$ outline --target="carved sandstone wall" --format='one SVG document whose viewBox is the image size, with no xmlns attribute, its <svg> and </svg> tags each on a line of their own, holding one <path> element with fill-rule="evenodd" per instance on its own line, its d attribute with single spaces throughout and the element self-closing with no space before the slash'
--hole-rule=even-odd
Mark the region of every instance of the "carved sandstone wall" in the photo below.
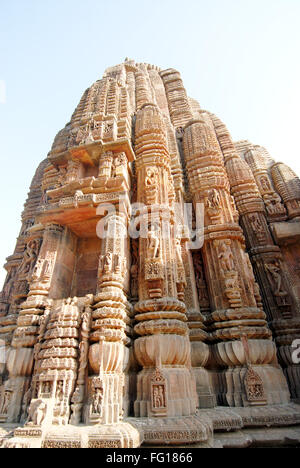
<svg viewBox="0 0 300 468">
<path fill-rule="evenodd" d="M 242 407 L 280 405 L 300 397 L 300 369 L 292 359 L 292 342 L 300 336 L 300 180 L 284 163 L 275 163 L 265 149 L 245 141 L 234 143 L 224 124 L 187 95 L 179 72 L 126 60 L 123 64 L 107 69 L 103 77 L 86 90 L 70 121 L 56 137 L 46 160 L 41 163 L 34 177 L 22 217 L 22 225 L 14 254 L 6 259 L 7 276 L 0 299 L 0 339 L 6 346 L 8 360 L 0 365 L 0 423 L 20 423 L 38 428 L 79 424 L 122 427 L 121 447 L 135 443 L 135 431 L 125 423 L 130 418 L 189 418 L 190 429 L 182 439 L 199 442 L 206 428 L 192 432 L 192 419 L 198 410 L 219 406 Z M 192 225 L 186 224 L 186 202 L 191 203 Z M 203 244 L 191 243 L 196 230 L 197 238 L 203 236 Z M 140 236 L 128 235 L 133 225 Z M 198 214 L 203 213 L 203 224 L 197 224 Z"/>
</svg>

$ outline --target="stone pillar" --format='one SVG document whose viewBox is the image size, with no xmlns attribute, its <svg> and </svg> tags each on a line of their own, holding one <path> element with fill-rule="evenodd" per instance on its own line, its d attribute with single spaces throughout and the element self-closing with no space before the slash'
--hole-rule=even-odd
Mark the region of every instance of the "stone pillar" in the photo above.
<svg viewBox="0 0 300 468">
<path fill-rule="evenodd" d="M 197 288 L 200 310 L 188 314 L 189 321 L 188 325 L 190 329 L 191 353 L 191 358 L 193 370 L 196 380 L 197 392 L 199 399 L 199 408 L 209 408 L 217 406 L 216 397 L 213 387 L 212 377 L 213 377 L 212 373 L 205 368 L 209 360 L 210 354 L 210 348 L 207 342 L 209 342 L 209 334 L 205 325 L 205 318 L 210 315 L 210 307 L 206 281 L 205 279 L 201 251 L 193 253 L 193 263 L 195 275 L 196 286 Z"/>
<path fill-rule="evenodd" d="M 262 401 L 270 403 L 287 401 L 288 397 L 281 388 L 275 398 L 267 380 L 272 369 L 277 375 L 277 368 L 272 367 L 275 357 L 275 347 L 270 340 L 271 333 L 267 326 L 265 313 L 260 309 L 256 291 L 256 286 L 252 268 L 245 250 L 245 240 L 241 229 L 237 222 L 238 218 L 234 201 L 230 193 L 230 184 L 225 170 L 222 153 L 212 123 L 203 112 L 201 120 L 189 122 L 184 129 L 184 150 L 191 190 L 195 204 L 199 203 L 204 204 L 204 243 L 202 252 L 212 311 L 207 320 L 212 338 L 215 342 L 214 350 L 216 362 L 225 370 L 220 374 L 221 384 L 219 390 L 219 400 L 231 406 L 248 406 L 256 403 L 246 392 L 247 375 L 245 371 L 247 365 L 251 367 L 258 381 L 263 379 L 265 390 L 265 397 L 261 396 Z M 256 340 L 267 340 L 263 343 L 269 351 L 259 357 L 259 349 L 257 346 L 258 356 L 247 364 L 246 360 L 236 356 L 231 358 L 230 351 L 234 342 L 241 341 L 245 335 L 255 346 Z M 243 174 L 237 167 L 236 177 L 240 179 Z"/>
<path fill-rule="evenodd" d="M 86 304 L 79 303 L 77 297 L 65 299 L 53 301 L 50 307 L 45 311 L 39 332 L 39 341 L 35 348 L 36 362 L 32 382 L 32 387 L 31 402 L 28 409 L 28 414 L 27 425 L 36 425 L 37 420 L 36 416 L 39 411 L 42 415 L 39 426 L 63 425 L 67 425 L 69 421 L 71 397 L 74 391 L 77 374 L 78 364 L 79 332 L 81 320 L 81 311 Z"/>
<path fill-rule="evenodd" d="M 168 194 L 174 189 L 170 173 L 170 157 L 168 151 L 163 119 L 158 108 L 152 104 L 145 104 L 137 114 L 135 140 L 137 182 L 138 186 L 137 201 L 144 205 L 139 214 L 140 229 L 139 252 L 139 301 L 135 307 L 135 318 L 138 323 L 135 327 L 135 332 L 141 337 L 135 340 L 135 353 L 139 363 L 144 369 L 138 374 L 137 397 L 134 408 L 136 417 L 163 417 L 188 416 L 195 413 L 197 400 L 194 377 L 191 372 L 190 344 L 187 324 L 186 307 L 183 301 L 186 278 L 182 257 L 185 241 L 176 237 L 174 225 L 174 208 Z"/>
<path fill-rule="evenodd" d="M 102 242 L 102 254 L 99 261 L 98 280 L 98 291 L 95 297 L 96 302 L 93 307 L 89 354 L 89 363 L 92 373 L 88 379 L 88 400 L 85 406 L 84 422 L 90 424 L 116 424 L 123 420 L 123 400 L 124 370 L 128 357 L 129 350 L 125 345 L 131 343 L 126 334 L 130 329 L 126 326 L 130 323 L 131 307 L 127 300 L 127 294 L 129 287 L 129 260 L 128 256 L 129 248 L 129 241 L 127 235 L 127 219 L 124 213 L 108 215 L 106 222 L 106 235 Z"/>
<path fill-rule="evenodd" d="M 7 413 L 7 422 L 18 422 L 21 415 L 22 400 L 24 395 L 28 392 L 31 382 L 31 378 L 34 362 L 34 348 L 37 342 L 40 322 L 46 308 L 49 304 L 48 295 L 58 247 L 64 229 L 57 225 L 48 225 L 42 234 L 40 230 L 40 226 L 32 226 L 27 245 L 27 251 L 20 266 L 20 273 L 29 282 L 29 292 L 26 300 L 20 306 L 20 310 L 16 328 L 13 337 L 7 363 L 7 368 L 9 372 L 9 380 L 6 382 L 7 392 L 11 392 L 10 404 Z M 43 239 L 41 247 L 37 247 L 41 245 L 41 235 L 43 235 Z"/>
<path fill-rule="evenodd" d="M 193 118 L 192 110 L 189 102 L 188 97 L 181 78 L 180 74 L 177 70 L 171 69 L 160 71 L 160 75 L 164 84 L 169 108 L 169 112 L 172 123 L 175 129 L 182 127 Z"/>
<path fill-rule="evenodd" d="M 246 161 L 250 167 L 255 178 L 255 180 L 261 195 L 264 201 L 267 215 L 268 222 L 283 221 L 287 220 L 287 214 L 280 195 L 275 191 L 272 180 L 269 174 L 268 167 L 268 162 L 261 149 L 255 147 L 247 150 L 244 156 Z"/>
<path fill-rule="evenodd" d="M 294 341 L 300 338 L 300 284 L 298 270 L 299 247 L 297 238 L 289 237 L 290 232 L 293 232 L 293 228 L 297 228 L 300 218 L 300 181 L 296 174 L 286 165 L 282 163 L 272 164 L 271 172 L 275 187 L 282 198 L 287 209 L 289 222 L 284 225 L 276 224 L 272 226 L 274 235 L 283 226 L 286 233 L 286 239 L 282 239 L 280 243 L 282 253 L 288 271 L 281 274 L 276 269 L 273 273 L 274 282 L 280 281 L 282 276 L 288 278 L 288 291 L 292 297 L 292 308 L 288 316 L 284 315 L 277 317 L 272 323 L 278 349 L 278 357 L 288 381 L 292 398 L 300 400 L 300 366 L 293 361 L 292 356 L 293 350 L 292 345 Z"/>
<path fill-rule="evenodd" d="M 275 246 L 267 224 L 267 215 L 262 197 L 250 168 L 244 160 L 236 153 L 235 148 L 227 129 L 216 117 L 212 117 L 216 132 L 223 154 L 232 193 L 240 215 L 240 223 L 246 236 L 248 250 L 254 269 L 255 275 L 259 282 L 263 296 L 263 300 L 269 322 L 280 315 L 289 317 L 291 312 L 291 299 L 288 290 L 288 285 L 283 275 L 282 256 L 279 248 Z M 288 391 L 279 369 L 275 353 L 273 360 L 265 363 L 271 365 L 269 373 L 274 374 L 271 380 L 278 381 L 277 388 L 271 388 L 269 398 L 267 398 L 268 403 L 284 403 L 289 401 Z M 247 254 L 244 264 L 247 265 L 249 282 L 258 306 L 260 299 L 257 285 L 254 281 L 252 265 Z M 256 172 L 262 193 L 270 192 L 272 188 L 268 177 L 256 168 Z M 253 161 L 253 154 L 248 153 L 248 157 Z M 269 343 L 270 350 L 275 345 Z M 258 338 L 258 334 L 252 338 Z M 260 344 L 258 349 L 262 350 Z"/>
</svg>

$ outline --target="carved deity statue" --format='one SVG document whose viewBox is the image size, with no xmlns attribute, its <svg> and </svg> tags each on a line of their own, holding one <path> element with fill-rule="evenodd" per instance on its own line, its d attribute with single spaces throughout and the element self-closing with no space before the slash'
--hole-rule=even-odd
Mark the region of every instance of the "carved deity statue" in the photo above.
<svg viewBox="0 0 300 468">
<path fill-rule="evenodd" d="M 154 408 L 160 408 L 165 407 L 164 398 L 164 390 L 162 386 L 154 386 L 153 389 L 153 398 Z"/>
<path fill-rule="evenodd" d="M 267 177 L 265 176 L 264 176 L 260 178 L 260 182 L 263 189 L 263 190 L 267 192 L 272 190 L 270 183 Z"/>
<path fill-rule="evenodd" d="M 9 298 L 13 285 L 14 279 L 16 275 L 16 268 L 12 268 L 9 273 L 5 282 L 5 284 L 3 288 L 3 292 L 2 293 L 4 298 Z"/>
<path fill-rule="evenodd" d="M 107 271 L 111 271 L 112 267 L 113 256 L 112 253 L 113 252 L 109 252 L 104 256 L 103 261 L 104 270 Z"/>
<path fill-rule="evenodd" d="M 85 310 L 82 315 L 82 331 L 86 336 L 86 333 L 88 337 L 89 330 L 90 332 L 91 315 L 89 311 L 87 310 Z"/>
<path fill-rule="evenodd" d="M 231 277 L 227 278 L 225 281 L 225 287 L 226 289 L 237 290 L 239 289 L 238 273 L 236 271 L 235 274 Z"/>
<path fill-rule="evenodd" d="M 258 215 L 256 214 L 250 217 L 250 221 L 252 228 L 254 232 L 260 232 L 258 233 L 264 232 L 264 228 L 262 223 Z"/>
<path fill-rule="evenodd" d="M 182 263 L 182 254 L 181 241 L 180 239 L 176 239 L 175 241 L 176 249 L 176 256 L 178 264 L 181 265 Z"/>
<path fill-rule="evenodd" d="M 223 271 L 225 272 L 229 272 L 233 270 L 234 270 L 234 260 L 232 252 L 230 247 L 226 242 L 222 242 L 219 247 L 219 251 L 218 258 L 220 261 L 220 265 Z"/>
<path fill-rule="evenodd" d="M 160 241 L 158 232 L 153 225 L 151 228 L 149 232 L 148 233 L 148 249 L 150 259 L 154 259 L 158 258 Z"/>
<path fill-rule="evenodd" d="M 272 280 L 273 284 L 273 288 L 275 296 L 285 296 L 288 294 L 283 288 L 283 284 L 282 286 L 283 281 L 281 269 L 280 265 L 277 261 L 273 263 L 265 263 L 265 267 L 268 272 L 270 273 Z"/>
<path fill-rule="evenodd" d="M 32 390 L 30 387 L 25 394 L 23 398 L 22 409 L 22 420 L 25 421 L 27 420 L 28 414 L 28 410 L 32 396 Z"/>
<path fill-rule="evenodd" d="M 12 395 L 12 391 L 8 390 L 5 390 L 4 393 L 0 408 L 0 414 L 7 414 L 8 410 Z"/>
<path fill-rule="evenodd" d="M 41 400 L 33 400 L 30 405 L 29 409 L 28 410 L 28 416 L 27 425 L 40 426 L 44 420 L 46 415 L 47 406 L 46 403 Z"/>
<path fill-rule="evenodd" d="M 24 253 L 23 261 L 20 267 L 19 273 L 22 274 L 27 274 L 29 278 L 31 271 L 32 273 L 37 258 L 39 246 L 39 244 L 37 240 L 33 240 L 28 243 Z"/>
<path fill-rule="evenodd" d="M 146 187 L 151 187 L 156 185 L 157 181 L 157 173 L 154 169 L 150 168 L 148 168 L 146 172 L 146 176 L 145 181 Z"/>
<path fill-rule="evenodd" d="M 267 212 L 269 215 L 280 214 L 285 213 L 285 209 L 282 203 L 280 196 L 276 193 L 271 194 L 265 194 L 263 198 L 266 206 Z"/>
<path fill-rule="evenodd" d="M 82 387 L 76 387 L 71 399 L 71 412 L 72 410 L 71 423 L 74 424 L 79 424 L 81 420 L 81 416 L 82 404 L 84 396 L 84 388 Z"/>
<path fill-rule="evenodd" d="M 57 385 L 56 394 L 56 398 L 60 401 L 62 401 L 64 396 L 64 386 L 63 381 L 59 381 Z"/>
<path fill-rule="evenodd" d="M 67 171 L 67 167 L 64 167 L 60 166 L 59 168 L 59 172 L 58 181 L 61 186 L 65 184 L 66 180 Z"/>
<path fill-rule="evenodd" d="M 208 196 L 207 199 L 207 207 L 211 209 L 216 209 L 220 208 L 221 199 L 220 198 L 219 192 L 215 189 L 214 189 L 210 191 Z"/>
<path fill-rule="evenodd" d="M 101 415 L 102 406 L 103 392 L 103 388 L 101 387 L 96 387 L 94 390 L 93 396 L 92 411 L 94 414 L 98 414 Z"/>
<path fill-rule="evenodd" d="M 43 393 L 46 394 L 50 394 L 51 392 L 51 385 L 49 381 L 46 381 L 43 386 Z"/>
</svg>

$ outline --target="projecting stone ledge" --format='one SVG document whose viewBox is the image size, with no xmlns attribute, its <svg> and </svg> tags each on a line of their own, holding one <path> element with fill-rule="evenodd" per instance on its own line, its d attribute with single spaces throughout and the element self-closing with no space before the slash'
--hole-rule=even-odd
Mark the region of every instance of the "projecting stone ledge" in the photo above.
<svg viewBox="0 0 300 468">
<path fill-rule="evenodd" d="M 281 223 L 275 223 L 271 224 L 272 231 L 275 242 L 279 245 L 283 245 L 292 244 L 300 241 L 300 223 L 298 220 L 297 222 Z"/>
</svg>

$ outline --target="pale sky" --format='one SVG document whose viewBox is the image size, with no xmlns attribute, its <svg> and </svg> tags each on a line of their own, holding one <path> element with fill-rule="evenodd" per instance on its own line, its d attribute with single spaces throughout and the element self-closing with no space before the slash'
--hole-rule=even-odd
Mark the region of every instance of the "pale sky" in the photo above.
<svg viewBox="0 0 300 468">
<path fill-rule="evenodd" d="M 226 124 L 235 140 L 248 139 L 267 148 L 275 160 L 286 162 L 300 175 L 299 124 L 300 92 L 300 0 L 84 0 L 0 0 L 0 115 L 1 201 L 0 290 L 6 273 L 1 267 L 7 256 L 12 254 L 20 227 L 20 216 L 35 169 L 47 155 L 56 134 L 69 120 L 85 89 L 102 76 L 107 67 L 123 62 L 126 57 L 168 68 L 175 68 L 180 71 L 189 96 L 198 100 L 201 107 L 217 114 Z"/>
</svg>

